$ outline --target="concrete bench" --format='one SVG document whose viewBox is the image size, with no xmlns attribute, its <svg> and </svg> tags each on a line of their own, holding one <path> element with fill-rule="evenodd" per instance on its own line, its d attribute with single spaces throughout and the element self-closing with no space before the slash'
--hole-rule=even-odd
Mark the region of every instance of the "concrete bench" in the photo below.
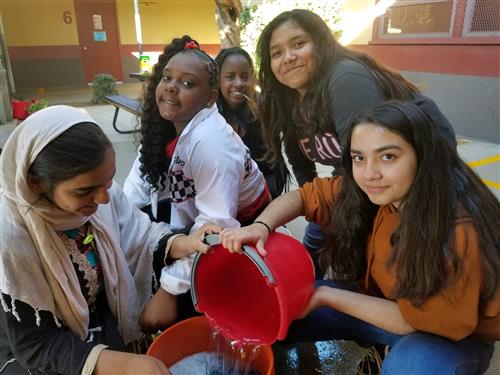
<svg viewBox="0 0 500 375">
<path fill-rule="evenodd" d="M 109 103 L 115 107 L 115 111 L 113 119 L 113 127 L 118 133 L 125 134 L 133 133 L 139 130 L 119 130 L 116 124 L 119 110 L 122 109 L 131 113 L 136 116 L 140 116 L 140 109 L 141 105 L 139 101 L 126 96 L 120 95 L 115 95 L 111 96 L 105 96 L 104 100 Z"/>
</svg>

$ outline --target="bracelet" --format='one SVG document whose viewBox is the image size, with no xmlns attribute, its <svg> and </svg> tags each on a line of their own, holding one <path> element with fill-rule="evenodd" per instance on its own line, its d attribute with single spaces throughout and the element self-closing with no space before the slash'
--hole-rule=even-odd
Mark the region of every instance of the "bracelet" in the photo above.
<svg viewBox="0 0 500 375">
<path fill-rule="evenodd" d="M 256 223 L 261 224 L 266 227 L 267 231 L 268 231 L 268 235 L 270 235 L 272 231 L 271 230 L 269 226 L 269 225 L 262 221 L 257 220 L 252 223 L 254 224 Z"/>
</svg>

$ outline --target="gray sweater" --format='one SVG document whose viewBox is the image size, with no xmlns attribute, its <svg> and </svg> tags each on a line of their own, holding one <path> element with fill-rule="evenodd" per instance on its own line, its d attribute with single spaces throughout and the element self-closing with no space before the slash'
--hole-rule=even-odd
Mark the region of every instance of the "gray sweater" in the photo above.
<svg viewBox="0 0 500 375">
<path fill-rule="evenodd" d="M 285 144 L 285 150 L 286 154 L 298 183 L 301 187 L 305 183 L 313 180 L 317 175 L 315 162 L 335 168 L 339 168 L 341 164 L 341 149 L 343 136 L 354 117 L 387 99 L 384 94 L 372 71 L 365 65 L 355 59 L 344 59 L 337 63 L 326 77 L 329 81 L 328 88 L 329 106 L 326 110 L 331 121 L 329 131 L 318 134 L 309 134 L 307 127 L 297 124 L 293 124 L 292 135 Z M 424 96 L 418 96 L 412 100 L 418 103 L 420 107 L 430 114 L 433 121 L 439 125 L 444 135 L 452 144 L 456 145 L 454 131 L 450 123 L 431 99 Z"/>
</svg>

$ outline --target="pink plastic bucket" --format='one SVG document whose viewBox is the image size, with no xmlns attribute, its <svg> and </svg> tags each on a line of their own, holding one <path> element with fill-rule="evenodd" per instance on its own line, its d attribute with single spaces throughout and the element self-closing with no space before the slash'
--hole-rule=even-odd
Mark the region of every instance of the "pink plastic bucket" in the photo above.
<svg viewBox="0 0 500 375">
<path fill-rule="evenodd" d="M 266 257 L 262 258 L 252 246 L 245 246 L 242 254 L 232 254 L 219 244 L 217 235 L 207 236 L 207 242 L 213 246 L 212 251 L 204 255 L 199 253 L 195 259 L 192 272 L 192 292 L 193 302 L 197 310 L 205 313 L 208 318 L 229 339 L 242 339 L 248 342 L 262 344 L 271 344 L 277 339 L 285 339 L 290 323 L 303 311 L 313 292 L 314 268 L 309 254 L 302 244 L 290 236 L 273 232 L 265 246 L 268 252 Z"/>
</svg>

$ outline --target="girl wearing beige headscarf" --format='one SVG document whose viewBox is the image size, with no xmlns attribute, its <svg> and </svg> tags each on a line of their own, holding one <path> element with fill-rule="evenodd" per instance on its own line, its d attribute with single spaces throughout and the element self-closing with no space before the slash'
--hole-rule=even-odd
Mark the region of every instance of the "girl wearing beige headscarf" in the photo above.
<svg viewBox="0 0 500 375">
<path fill-rule="evenodd" d="M 54 106 L 33 114 L 14 130 L 4 147 L 0 160 L 0 301 L 0 373 L 7 374 L 16 366 L 29 370 L 31 374 L 106 374 L 113 373 L 170 374 L 163 363 L 147 356 L 125 353 L 126 347 L 140 338 L 139 315 L 152 292 L 153 256 L 154 251 L 169 251 L 169 256 L 176 258 L 188 255 L 196 250 L 204 252 L 209 248 L 200 241 L 207 228 L 173 242 L 168 224 L 151 222 L 147 216 L 129 204 L 118 185 L 112 181 L 115 170 L 114 150 L 109 140 L 91 117 L 77 109 L 65 106 Z"/>
</svg>

